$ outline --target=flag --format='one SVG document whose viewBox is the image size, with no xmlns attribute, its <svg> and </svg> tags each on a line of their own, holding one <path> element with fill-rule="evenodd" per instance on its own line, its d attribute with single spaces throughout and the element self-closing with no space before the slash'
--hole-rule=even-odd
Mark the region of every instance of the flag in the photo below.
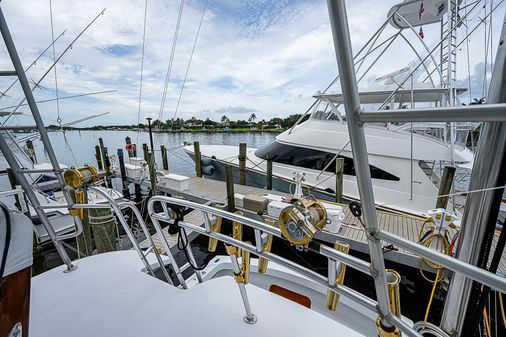
<svg viewBox="0 0 506 337">
<path fill-rule="evenodd" d="M 424 40 L 424 33 L 422 27 L 420 27 L 419 34 L 418 34 L 422 40 L 423 38 Z"/>
</svg>

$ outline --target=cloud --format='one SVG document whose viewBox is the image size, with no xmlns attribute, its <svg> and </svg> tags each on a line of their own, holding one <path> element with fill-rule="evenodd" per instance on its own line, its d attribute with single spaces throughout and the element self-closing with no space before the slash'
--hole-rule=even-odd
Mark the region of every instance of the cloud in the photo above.
<svg viewBox="0 0 506 337">
<path fill-rule="evenodd" d="M 257 112 L 257 110 L 253 108 L 249 108 L 242 106 L 238 106 L 232 107 L 234 106 L 230 106 L 226 107 L 223 107 L 216 110 L 215 109 L 215 113 L 224 114 L 232 113 L 233 114 L 240 114 L 253 113 Z"/>
<path fill-rule="evenodd" d="M 311 105 L 313 93 L 325 88 L 337 74 L 336 60 L 325 1 L 298 0 L 215 0 L 209 2 L 177 113 L 175 117 L 188 118 L 193 117 L 219 119 L 219 113 L 244 114 L 254 113 L 260 118 L 282 117 L 303 112 Z M 204 0 L 186 1 L 174 57 L 165 107 L 161 113 L 161 99 L 170 56 L 178 9 L 179 1 L 149 1 L 148 6 L 141 102 L 139 112 L 139 93 L 144 11 L 144 0 L 68 0 L 52 2 L 55 36 L 67 28 L 65 35 L 55 45 L 57 56 L 103 8 L 108 8 L 62 58 L 57 66 L 58 86 L 61 95 L 91 92 L 113 89 L 118 91 L 104 95 L 60 101 L 60 114 L 64 122 L 108 111 L 109 115 L 80 124 L 84 126 L 98 124 L 134 124 L 148 116 L 165 120 L 173 118 L 204 5 Z M 24 65 L 28 66 L 51 42 L 51 29 L 48 2 L 39 0 L 2 1 L 2 8 Z M 346 1 L 353 47 L 355 54 L 385 20 L 388 10 L 399 0 L 371 1 Z M 416 57 L 403 40 L 397 39 L 390 49 L 370 70 L 359 87 L 375 85 L 373 79 L 406 66 Z M 53 57 L 51 48 L 27 73 L 30 79 L 38 80 L 51 65 Z M 50 72 L 41 83 L 46 89 L 33 90 L 37 100 L 55 98 L 54 72 Z M 483 43 L 478 29 L 479 38 L 472 37 L 470 51 L 471 69 L 483 60 Z M 38 105 L 46 124 L 54 124 L 58 116 L 55 101 Z M 19 86 L 15 86 L 9 91 L 10 98 L 0 97 L 0 107 L 16 105 L 22 96 Z M 438 24 L 424 28 L 425 41 L 430 48 L 439 36 Z M 0 66 L 3 70 L 12 68 L 4 48 L 0 46 Z M 363 73 L 380 52 L 378 48 L 361 67 L 359 74 Z M 416 34 L 404 33 L 418 50 L 424 49 L 417 39 Z M 12 80 L 3 76 L 0 80 L 0 91 L 6 90 Z M 16 116 L 15 123 L 30 124 L 30 117 Z M 392 27 L 386 26 L 384 38 L 396 32 Z M 458 68 L 459 80 L 467 77 L 465 69 Z M 493 41 L 496 46 L 500 29 L 494 29 Z M 494 17 L 494 24 L 501 26 L 501 18 Z M 340 91 L 339 82 L 329 90 Z M 464 59 L 459 59 L 459 65 L 466 64 Z M 477 74 L 472 80 L 480 80 Z"/>
</svg>

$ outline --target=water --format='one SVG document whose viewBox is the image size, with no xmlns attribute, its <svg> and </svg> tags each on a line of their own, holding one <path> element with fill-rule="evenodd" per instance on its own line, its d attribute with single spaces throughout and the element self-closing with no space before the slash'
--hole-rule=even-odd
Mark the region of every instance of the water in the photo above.
<svg viewBox="0 0 506 337">
<path fill-rule="evenodd" d="M 59 162 L 69 166 L 81 166 L 85 164 L 96 166 L 97 162 L 95 156 L 95 145 L 98 145 L 99 138 L 102 138 L 109 154 L 116 154 L 117 149 L 125 149 L 125 138 L 130 136 L 132 143 L 137 144 L 137 155 L 142 157 L 142 143 L 149 144 L 149 132 L 123 131 L 68 131 L 64 133 L 60 132 L 50 132 L 49 136 Z M 154 141 L 156 162 L 161 165 L 161 158 L 160 145 L 164 145 L 168 148 L 169 160 L 169 169 L 173 172 L 191 176 L 195 174 L 194 164 L 181 147 L 182 143 L 198 141 L 203 144 L 237 145 L 242 142 L 248 143 L 248 147 L 256 148 L 261 147 L 271 142 L 275 139 L 276 134 L 268 132 L 228 133 L 212 133 L 202 132 L 192 133 L 154 133 L 153 137 Z M 35 140 L 34 145 L 38 162 L 48 162 L 47 154 L 43 151 L 43 146 L 41 140 Z"/>
</svg>

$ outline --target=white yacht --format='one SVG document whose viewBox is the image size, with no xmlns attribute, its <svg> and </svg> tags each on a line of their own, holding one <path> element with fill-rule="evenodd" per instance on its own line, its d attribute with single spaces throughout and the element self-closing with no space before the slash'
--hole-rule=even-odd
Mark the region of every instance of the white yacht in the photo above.
<svg viewBox="0 0 506 337">
<path fill-rule="evenodd" d="M 446 1 L 406 1 L 392 7 L 384 23 L 355 56 L 354 63 L 362 80 L 378 62 L 389 57 L 397 57 L 396 51 L 399 46 L 391 43 L 400 35 L 406 42 L 402 47 L 413 51 L 417 57 L 408 66 L 376 79 L 382 87 L 368 87 L 358 92 L 363 111 L 377 111 L 424 107 L 461 106 L 459 98 L 468 89 L 456 85 L 456 56 L 455 39 L 462 31 L 457 24 L 454 34 L 444 34 L 445 23 L 441 21 L 447 10 Z M 378 207 L 401 212 L 426 216 L 428 210 L 434 207 L 437 197 L 439 181 L 438 173 L 444 165 L 459 166 L 471 170 L 474 157 L 472 151 L 466 147 L 469 132 L 477 127 L 479 123 L 380 123 L 370 122 L 364 124 L 373 187 Z M 316 93 L 315 102 L 293 127 L 277 136 L 273 143 L 261 149 L 248 149 L 246 161 L 247 183 L 256 186 L 266 186 L 266 160 L 269 152 L 273 162 L 273 188 L 289 193 L 294 175 L 299 172 L 305 173 L 305 183 L 318 198 L 335 199 L 335 158 L 344 158 L 343 187 L 345 199 L 358 200 L 358 189 L 355 169 L 346 119 L 341 108 L 346 103 L 341 93 L 326 93 L 336 80 L 322 93 Z M 216 179 L 224 179 L 224 165 L 230 164 L 238 171 L 238 147 L 234 146 L 200 144 L 204 174 Z M 427 45 L 416 28 L 435 23 L 441 24 L 441 40 L 439 35 L 433 45 Z M 184 150 L 194 158 L 193 148 L 187 145 Z M 410 42 L 406 35 L 412 36 L 415 42 Z M 388 25 L 393 32 L 386 33 Z M 448 51 L 448 42 L 454 46 Z M 413 46 L 416 42 L 419 46 L 418 50 Z"/>
<path fill-rule="evenodd" d="M 407 123 L 368 123 L 364 127 L 368 149 L 371 176 L 377 205 L 382 208 L 420 215 L 426 215 L 426 211 L 434 207 L 437 198 L 439 178 L 434 172 L 443 163 L 451 163 L 471 169 L 474 157 L 472 151 L 465 146 L 470 128 L 464 125 L 456 130 L 453 145 L 449 141 L 449 127 L 444 123 L 411 124 Z M 335 177 L 336 168 L 335 161 L 336 157 L 344 158 L 343 183 L 344 196 L 349 200 L 357 200 L 359 195 L 346 119 L 335 108 L 325 112 L 322 106 L 343 104 L 341 95 L 326 95 L 318 96 L 322 103 L 317 105 L 307 120 L 298 124 L 277 136 L 274 142 L 260 149 L 249 148 L 247 152 L 246 167 L 247 184 L 254 186 L 266 186 L 266 177 L 267 157 L 270 152 L 273 163 L 273 188 L 282 191 L 293 192 L 293 177 L 295 172 L 304 172 L 305 183 L 318 198 L 333 200 L 336 186 Z M 237 172 L 239 163 L 239 147 L 223 145 L 200 145 L 204 174 L 214 179 L 225 180 L 224 165 L 232 164 Z M 416 89 L 414 95 L 418 101 L 432 99 L 437 102 L 442 100 L 446 90 L 436 89 Z M 366 103 L 378 104 L 392 91 L 361 92 L 360 99 L 367 97 Z M 187 145 L 184 150 L 194 159 L 193 146 Z"/>
</svg>

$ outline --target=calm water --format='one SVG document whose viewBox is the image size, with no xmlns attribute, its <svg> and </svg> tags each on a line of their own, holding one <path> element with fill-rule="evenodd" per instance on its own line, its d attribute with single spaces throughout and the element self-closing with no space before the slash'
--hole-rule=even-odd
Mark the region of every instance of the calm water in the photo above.
<svg viewBox="0 0 506 337">
<path fill-rule="evenodd" d="M 60 163 L 70 166 L 80 166 L 84 164 L 97 165 L 95 157 L 95 145 L 98 145 L 99 138 L 103 138 L 104 144 L 108 149 L 109 154 L 115 154 L 118 149 L 125 149 L 125 137 L 130 137 L 133 143 L 137 143 L 137 154 L 142 157 L 142 143 L 149 143 L 149 134 L 145 132 L 125 131 L 69 131 L 64 134 L 60 132 L 50 132 L 49 136 Z M 181 147 L 181 143 L 198 141 L 203 144 L 237 145 L 242 142 L 246 142 L 249 147 L 260 147 L 269 143 L 275 139 L 276 134 L 264 132 L 240 133 L 206 133 L 154 133 L 155 149 L 159 150 L 160 145 L 165 145 L 169 151 L 169 167 L 172 172 L 188 175 L 194 175 L 194 166 L 192 161 L 184 152 Z M 47 162 L 48 159 L 40 140 L 35 140 L 34 145 L 39 162 Z M 161 152 L 155 150 L 156 162 L 161 166 Z"/>
</svg>

